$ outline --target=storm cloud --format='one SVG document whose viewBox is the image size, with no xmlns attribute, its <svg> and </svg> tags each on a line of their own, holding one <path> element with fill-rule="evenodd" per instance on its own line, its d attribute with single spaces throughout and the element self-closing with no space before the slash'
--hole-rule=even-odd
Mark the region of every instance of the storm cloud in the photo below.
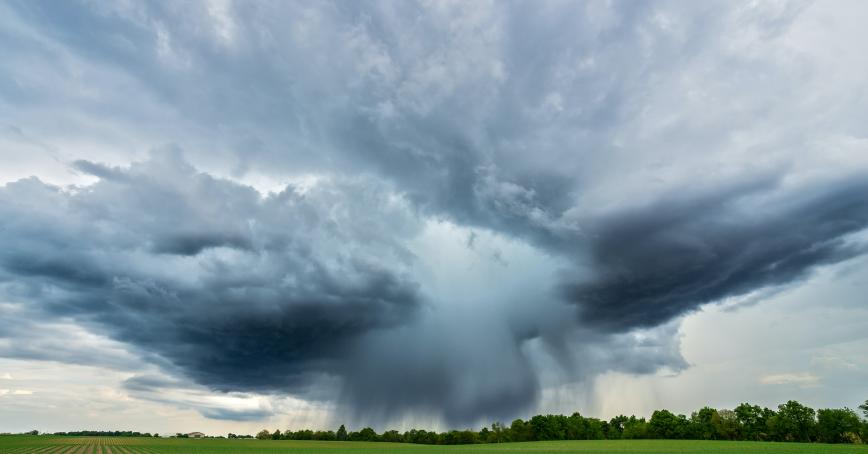
<svg viewBox="0 0 868 454">
<path fill-rule="evenodd" d="M 492 292 L 493 306 L 439 310 L 411 276 L 419 258 L 402 244 L 420 233 L 422 219 L 410 203 L 376 182 L 324 183 L 307 190 L 291 187 L 263 196 L 251 188 L 196 171 L 176 152 L 167 150 L 128 168 L 114 168 L 112 177 L 81 188 L 58 188 L 30 178 L 2 188 L 3 278 L 6 294 L 18 296 L 37 317 L 66 317 L 128 345 L 172 373 L 203 386 L 225 392 L 288 393 L 313 399 L 335 398 L 361 419 L 384 421 L 415 412 L 439 415 L 452 423 L 471 423 L 481 416 L 504 419 L 530 409 L 539 396 L 541 376 L 535 370 L 533 356 L 549 357 L 575 380 L 612 369 L 645 374 L 663 367 L 686 368 L 673 337 L 652 337 L 632 338 L 631 329 L 658 327 L 702 304 L 799 279 L 816 266 L 842 261 L 864 252 L 864 245 L 845 238 L 868 224 L 865 178 L 852 178 L 833 184 L 788 189 L 766 184 L 743 185 L 711 195 L 672 198 L 599 216 L 589 228 L 572 237 L 582 248 L 550 251 L 564 256 L 567 268 L 538 284 L 537 294 L 505 296 Z M 198 408 L 206 417 L 251 419 L 268 414 L 259 409 L 238 411 L 206 407 Z M 141 376 L 127 381 L 126 389 L 151 400 L 160 384 Z M 579 283 L 563 283 L 584 258 L 593 270 Z M 60 350 L 30 357 L 56 359 L 67 354 Z M 182 239 L 195 247 L 166 248 Z M 590 251 L 583 259 L 574 250 Z"/>
<path fill-rule="evenodd" d="M 401 202 L 385 200 L 372 187 L 357 193 L 342 192 L 339 200 L 327 201 L 336 194 L 297 193 L 291 188 L 262 197 L 252 189 L 195 172 L 174 153 L 116 172 L 124 178 L 104 180 L 73 193 L 32 179 L 9 184 L 2 189 L 3 281 L 12 288 L 21 288 L 44 313 L 77 318 L 120 340 L 164 357 L 196 381 L 223 390 L 290 390 L 305 385 L 308 373 L 326 370 L 356 338 L 367 332 L 411 321 L 421 302 L 416 284 L 400 268 L 408 259 L 394 239 L 376 235 L 387 225 L 414 222 L 402 211 L 389 218 L 389 205 Z M 355 210 L 380 204 L 376 219 Z M 357 231 L 361 224 L 372 229 L 370 234 Z"/>
<path fill-rule="evenodd" d="M 433 420 L 453 427 L 525 415 L 551 387 L 588 383 L 604 372 L 647 374 L 688 369 L 679 347 L 678 320 L 708 304 L 800 283 L 819 269 L 863 255 L 868 224 L 868 170 L 864 124 L 868 59 L 853 48 L 857 28 L 828 29 L 828 20 L 859 20 L 859 14 L 842 16 L 822 5 L 646 2 L 497 3 L 335 2 L 218 2 L 109 4 L 18 2 L 0 4 L 0 218 L 0 350 L 4 357 L 65 361 L 130 371 L 121 388 L 136 398 L 191 408 L 212 419 L 256 420 L 281 412 L 257 400 L 256 394 L 325 402 L 362 424 Z M 63 347 L 39 335 L 39 324 L 73 332 Z M 105 355 L 84 355 L 74 336 L 98 343 Z M 230 408 L 204 397 L 207 391 L 222 392 L 240 405 Z"/>
<path fill-rule="evenodd" d="M 589 282 L 565 285 L 565 297 L 580 307 L 582 318 L 596 326 L 617 331 L 658 325 L 702 304 L 742 295 L 770 286 L 786 284 L 803 278 L 816 266 L 835 263 L 858 256 L 866 251 L 866 243 L 846 240 L 847 235 L 862 231 L 868 224 L 868 175 L 859 176 L 819 187 L 801 188 L 784 197 L 771 195 L 754 187 L 742 188 L 724 197 L 717 194 L 662 201 L 630 211 L 615 212 L 600 219 L 588 233 L 593 239 L 590 246 L 595 276 Z"/>
</svg>

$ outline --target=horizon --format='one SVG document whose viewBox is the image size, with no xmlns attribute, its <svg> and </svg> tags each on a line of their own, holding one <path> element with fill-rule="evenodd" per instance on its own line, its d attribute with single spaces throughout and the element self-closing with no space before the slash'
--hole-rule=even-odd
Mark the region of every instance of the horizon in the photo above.
<svg viewBox="0 0 868 454">
<path fill-rule="evenodd" d="M 220 0 L 185 2 L 65 2 L 0 0 L 0 409 L 0 433 L 128 426 L 149 433 L 247 433 L 291 427 L 467 428 L 539 414 L 646 415 L 661 407 L 682 415 L 706 406 L 731 409 L 743 401 L 771 408 L 791 398 L 813 408 L 855 407 L 868 398 L 868 88 L 868 56 L 858 43 L 868 39 L 868 2 L 386 2 L 251 2 Z"/>
<path fill-rule="evenodd" d="M 113 429 L 87 429 L 65 430 L 50 432 L 35 429 L 21 433 L 0 432 L 0 435 L 29 435 L 35 430 L 38 435 L 58 435 L 63 436 L 70 433 L 83 432 L 127 432 L 140 435 L 135 436 L 170 438 L 182 435 L 189 435 L 195 433 L 199 433 L 211 438 L 225 438 L 224 434 L 204 433 L 200 431 L 152 433 L 135 430 Z M 370 426 L 348 427 L 344 424 L 340 424 L 338 428 L 322 427 L 292 427 L 278 428 L 274 429 L 281 432 L 310 430 L 315 431 L 334 431 L 344 428 L 350 432 L 370 428 Z M 494 421 L 480 427 L 449 428 L 444 431 L 460 431 L 465 430 L 476 431 L 486 428 L 490 428 L 497 424 L 509 427 L 506 421 Z M 851 407 L 844 405 L 835 408 L 850 410 L 858 409 L 862 411 L 868 421 L 868 399 L 864 402 Z M 621 413 L 615 417 L 633 417 L 645 421 L 651 419 L 651 415 L 628 415 Z M 229 431 L 227 435 L 235 435 L 235 438 L 241 438 L 256 437 L 251 433 L 236 433 Z M 606 418 L 599 418 L 592 415 L 581 414 L 578 410 L 572 413 L 574 415 L 578 414 L 585 418 L 596 419 L 604 422 Z M 704 406 L 688 414 L 680 414 L 676 412 L 674 414 L 680 416 L 688 416 L 692 417 L 700 410 L 711 407 Z M 515 418 L 528 422 L 533 418 L 529 415 L 523 418 Z M 420 427 L 415 427 L 408 430 L 430 430 L 430 428 Z M 74 435 L 77 436 L 114 436 L 101 434 L 97 435 Z M 381 429 L 380 432 L 395 430 L 387 427 Z M 659 410 L 669 411 L 666 408 L 654 410 L 655 414 Z M 734 410 L 718 408 L 714 411 Z M 753 405 L 748 402 L 744 402 L 739 405 Z M 567 414 L 560 414 L 559 416 L 567 416 Z M 785 404 L 782 402 L 777 408 Z M 267 427 L 260 430 L 268 430 Z M 768 411 L 768 407 L 763 407 Z M 403 430 L 406 434 L 407 429 Z"/>
</svg>

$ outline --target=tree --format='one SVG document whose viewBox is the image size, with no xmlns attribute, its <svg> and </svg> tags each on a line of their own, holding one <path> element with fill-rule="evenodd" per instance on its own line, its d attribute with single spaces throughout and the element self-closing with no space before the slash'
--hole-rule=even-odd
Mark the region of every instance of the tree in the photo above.
<svg viewBox="0 0 868 454">
<path fill-rule="evenodd" d="M 478 442 L 479 440 L 477 432 L 470 430 L 465 430 L 461 431 L 453 430 L 443 434 L 442 443 L 447 445 L 462 444 L 473 444 Z"/>
<path fill-rule="evenodd" d="M 732 410 L 723 409 L 718 411 L 721 420 L 720 433 L 721 439 L 730 440 L 737 440 L 739 436 L 739 425 L 736 413 Z"/>
<path fill-rule="evenodd" d="M 658 410 L 653 413 L 649 423 L 649 433 L 653 438 L 666 439 L 681 439 L 686 438 L 689 428 L 689 423 L 684 415 L 676 415 L 667 410 Z"/>
<path fill-rule="evenodd" d="M 500 443 L 506 441 L 506 433 L 508 430 L 501 422 L 496 422 L 491 425 L 491 434 L 490 438 L 496 443 Z"/>
<path fill-rule="evenodd" d="M 441 432 L 412 429 L 403 433 L 388 430 L 379 435 L 369 426 L 357 432 L 348 432 L 343 424 L 336 432 L 304 429 L 293 432 L 288 429 L 284 432 L 263 430 L 255 436 L 259 439 L 379 441 L 436 445 L 551 440 L 622 439 L 693 439 L 822 442 L 833 443 L 860 443 L 868 440 L 868 400 L 856 410 L 844 409 L 822 409 L 817 411 L 792 400 L 778 406 L 777 411 L 743 402 L 733 410 L 718 410 L 707 406 L 692 413 L 689 418 L 682 414 L 676 414 L 664 409 L 655 411 L 650 419 L 622 415 L 606 420 L 583 416 L 577 412 L 570 415 L 535 415 L 528 420 L 516 419 L 508 427 L 500 423 L 495 423 L 478 431 L 470 429 Z M 78 436 L 149 436 L 138 432 L 122 431 L 107 432 L 92 431 L 55 433 L 55 435 Z M 249 435 L 238 435 L 230 433 L 228 438 L 254 438 Z M 859 417 L 859 410 L 866 415 L 865 421 Z"/>
<path fill-rule="evenodd" d="M 579 412 L 575 412 L 565 420 L 565 439 L 576 440 L 589 439 L 590 428 L 588 419 L 584 418 Z"/>
<path fill-rule="evenodd" d="M 619 439 L 623 438 L 623 432 L 628 419 L 625 415 L 619 415 L 610 419 L 606 436 L 607 439 Z"/>
<path fill-rule="evenodd" d="M 354 440 L 361 441 L 378 441 L 378 437 L 376 433 L 373 429 L 369 427 L 365 427 L 358 432 Z"/>
<path fill-rule="evenodd" d="M 857 414 L 852 410 L 845 408 L 843 409 L 821 409 L 817 411 L 817 433 L 819 441 L 830 443 L 844 443 L 857 442 L 861 441 L 858 435 L 862 424 Z"/>
<path fill-rule="evenodd" d="M 399 443 L 404 441 L 403 437 L 400 433 L 395 430 L 391 430 L 389 431 L 385 431 L 380 438 L 382 442 L 395 442 Z"/>
<path fill-rule="evenodd" d="M 693 436 L 700 439 L 711 440 L 716 440 L 722 438 L 722 420 L 717 410 L 709 407 L 705 407 L 696 412 L 691 415 L 691 421 Z"/>
<path fill-rule="evenodd" d="M 404 433 L 404 441 L 409 443 L 424 444 L 435 444 L 437 441 L 437 434 L 433 432 L 429 432 L 424 430 L 413 429 Z"/>
<path fill-rule="evenodd" d="M 779 405 L 777 415 L 770 419 L 769 424 L 773 435 L 777 440 L 784 441 L 793 441 L 806 442 L 810 441 L 814 438 L 816 426 L 815 411 L 812 409 L 803 405 L 796 401 L 791 400 L 786 403 Z"/>
<path fill-rule="evenodd" d="M 624 425 L 624 429 L 622 435 L 622 439 L 643 439 L 648 438 L 648 424 L 644 418 L 637 418 L 631 415 L 627 422 Z"/>
<path fill-rule="evenodd" d="M 594 418 L 585 418 L 586 425 L 587 429 L 586 435 L 586 439 L 596 440 L 597 439 L 605 439 L 605 433 L 607 430 L 608 422 L 604 421 Z"/>
<path fill-rule="evenodd" d="M 734 409 L 738 425 L 739 431 L 738 438 L 744 440 L 752 440 L 757 441 L 768 439 L 768 431 L 769 419 L 775 416 L 775 412 L 770 409 L 748 404 L 749 403 L 742 403 Z"/>
<path fill-rule="evenodd" d="M 310 440 L 314 439 L 314 432 L 309 429 L 304 430 L 300 430 L 294 433 L 288 430 L 284 433 L 283 437 L 284 439 L 305 440 Z"/>
<path fill-rule="evenodd" d="M 511 424 L 509 432 L 510 434 L 510 441 L 533 441 L 532 434 L 532 426 L 521 419 L 515 419 Z"/>
<path fill-rule="evenodd" d="M 565 432 L 563 423 L 566 418 L 561 415 L 537 415 L 532 418 L 530 422 L 533 432 L 533 439 L 542 441 L 549 440 L 561 440 L 565 439 Z"/>
<path fill-rule="evenodd" d="M 317 431 L 313 433 L 312 439 L 315 440 L 329 441 L 333 441 L 337 440 L 336 432 L 330 430 L 328 431 Z"/>
</svg>

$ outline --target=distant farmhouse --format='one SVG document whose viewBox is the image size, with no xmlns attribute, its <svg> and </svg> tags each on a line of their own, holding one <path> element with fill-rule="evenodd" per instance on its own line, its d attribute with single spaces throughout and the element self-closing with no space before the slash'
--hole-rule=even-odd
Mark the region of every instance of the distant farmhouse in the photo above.
<svg viewBox="0 0 868 454">
<path fill-rule="evenodd" d="M 205 434 L 201 432 L 192 432 L 187 434 L 188 438 L 205 438 Z"/>
</svg>

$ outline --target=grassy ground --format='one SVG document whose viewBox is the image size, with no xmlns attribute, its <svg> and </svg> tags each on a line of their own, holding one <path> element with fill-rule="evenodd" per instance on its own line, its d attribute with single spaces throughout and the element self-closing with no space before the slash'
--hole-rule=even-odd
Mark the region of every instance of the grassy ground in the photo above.
<svg viewBox="0 0 868 454">
<path fill-rule="evenodd" d="M 292 453 L 327 454 L 331 453 L 350 454 L 382 453 L 387 454 L 417 454 L 438 453 L 469 454 L 488 454 L 603 453 L 637 454 L 646 453 L 714 453 L 727 454 L 732 453 L 787 454 L 841 453 L 868 454 L 868 445 L 835 445 L 813 444 L 735 442 L 644 440 L 630 441 L 574 441 L 511 443 L 482 445 L 444 446 L 435 446 L 383 443 L 291 441 L 228 440 L 218 439 L 165 439 L 100 437 L 2 436 L 0 440 L 0 454 L 178 454 L 182 453 L 201 454 L 269 454 Z"/>
</svg>

